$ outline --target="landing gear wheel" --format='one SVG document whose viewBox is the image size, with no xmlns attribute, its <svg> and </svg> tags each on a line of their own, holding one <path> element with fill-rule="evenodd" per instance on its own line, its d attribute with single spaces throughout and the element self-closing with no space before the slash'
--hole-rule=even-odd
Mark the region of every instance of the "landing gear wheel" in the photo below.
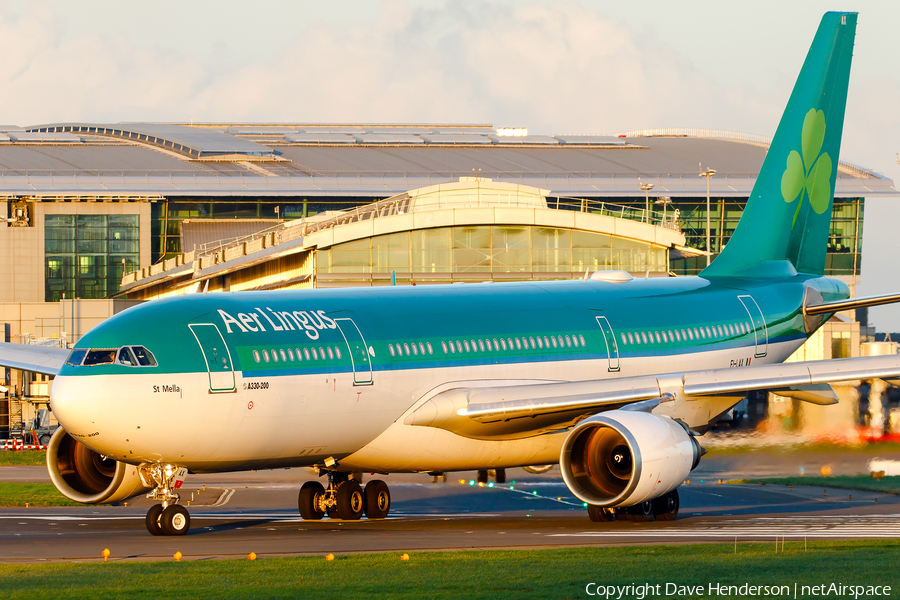
<svg viewBox="0 0 900 600">
<path fill-rule="evenodd" d="M 161 504 L 155 504 L 149 510 L 145 518 L 145 522 L 147 529 L 152 535 L 157 536 L 164 535 L 160 525 L 160 518 L 164 509 Z"/>
<path fill-rule="evenodd" d="M 337 509 L 338 517 L 343 520 L 356 520 L 360 519 L 363 513 L 365 502 L 361 487 L 357 481 L 353 480 L 346 480 L 338 485 L 336 492 L 337 498 Z"/>
<path fill-rule="evenodd" d="M 325 492 L 324 486 L 316 481 L 310 481 L 303 484 L 299 493 L 298 502 L 299 511 L 301 516 L 304 520 L 319 520 L 323 518 L 325 512 L 321 510 L 319 501 Z"/>
<path fill-rule="evenodd" d="M 389 489 L 386 483 L 380 480 L 371 480 L 365 487 L 365 512 L 368 519 L 383 519 L 388 515 L 391 499 Z"/>
<path fill-rule="evenodd" d="M 171 536 L 176 536 L 185 535 L 190 527 L 190 516 L 187 510 L 183 506 L 177 505 L 170 505 L 162 511 L 160 519 L 160 526 L 164 535 Z"/>
<path fill-rule="evenodd" d="M 489 474 L 487 469 L 483 469 L 477 471 L 476 479 L 477 483 L 482 484 L 488 484 Z"/>
<path fill-rule="evenodd" d="M 680 504 L 678 491 L 675 489 L 653 501 L 653 512 L 657 521 L 671 521 L 676 520 Z"/>
<path fill-rule="evenodd" d="M 633 522 L 648 522 L 652 519 L 653 513 L 653 506 L 651 501 L 647 500 L 636 505 L 627 507 L 626 512 L 626 520 Z"/>
<path fill-rule="evenodd" d="M 506 484 L 506 472 L 504 468 L 500 468 L 495 470 L 495 482 L 498 484 Z"/>
<path fill-rule="evenodd" d="M 615 512 L 611 511 L 599 506 L 589 504 L 587 508 L 589 517 L 592 522 L 610 522 L 614 520 L 615 516 Z"/>
</svg>

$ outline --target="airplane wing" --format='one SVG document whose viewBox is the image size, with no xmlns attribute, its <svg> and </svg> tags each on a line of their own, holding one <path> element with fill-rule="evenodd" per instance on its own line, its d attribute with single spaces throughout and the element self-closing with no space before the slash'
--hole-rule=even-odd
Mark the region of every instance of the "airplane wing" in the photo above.
<svg viewBox="0 0 900 600">
<path fill-rule="evenodd" d="M 55 376 L 63 365 L 71 350 L 62 348 L 34 345 L 29 345 L 0 342 L 0 366 L 47 375 Z"/>
<path fill-rule="evenodd" d="M 821 405 L 838 403 L 830 383 L 878 378 L 893 379 L 900 377 L 900 355 L 881 356 L 789 363 L 587 381 L 547 383 L 490 387 L 460 387 L 438 393 L 405 417 L 404 424 L 443 428 L 463 436 L 481 438 L 506 438 L 533 435 L 535 431 L 564 427 L 584 416 L 608 409 L 628 407 L 651 409 L 658 403 L 670 401 L 677 397 L 700 399 L 704 397 L 732 397 L 737 399 L 754 390 L 770 390 L 785 396 Z"/>
</svg>

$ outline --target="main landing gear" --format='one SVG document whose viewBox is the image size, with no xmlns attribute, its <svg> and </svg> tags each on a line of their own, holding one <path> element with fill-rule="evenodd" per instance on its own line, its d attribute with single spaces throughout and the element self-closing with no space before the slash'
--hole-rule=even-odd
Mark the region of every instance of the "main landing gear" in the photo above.
<svg viewBox="0 0 900 600">
<path fill-rule="evenodd" d="M 190 516 L 185 507 L 176 504 L 180 497 L 174 490 L 180 487 L 187 474 L 187 469 L 169 464 L 152 464 L 139 466 L 139 472 L 146 486 L 155 488 L 145 497 L 161 502 L 150 508 L 146 515 L 145 522 L 148 531 L 155 536 L 172 536 L 185 535 L 190 527 Z"/>
<path fill-rule="evenodd" d="M 679 508 L 679 496 L 677 488 L 656 499 L 648 500 L 634 506 L 622 508 L 606 508 L 588 504 L 588 515 L 592 522 L 609 522 L 615 520 L 622 520 L 634 522 L 649 522 L 654 518 L 658 521 L 671 521 L 676 519 Z"/>
<path fill-rule="evenodd" d="M 314 481 L 304 483 L 299 493 L 298 504 L 301 517 L 306 520 L 321 520 L 327 512 L 331 519 L 358 520 L 365 514 L 369 519 L 383 519 L 388 515 L 391 501 L 389 489 L 386 483 L 380 480 L 369 481 L 363 488 L 358 481 L 351 479 L 347 473 L 328 472 L 329 481 L 327 490 L 320 482 Z"/>
</svg>

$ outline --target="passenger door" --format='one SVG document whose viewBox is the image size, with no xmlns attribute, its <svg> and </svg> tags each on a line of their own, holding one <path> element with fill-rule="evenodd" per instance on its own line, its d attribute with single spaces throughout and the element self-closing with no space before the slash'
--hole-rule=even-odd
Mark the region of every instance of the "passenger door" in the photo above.
<svg viewBox="0 0 900 600">
<path fill-rule="evenodd" d="M 210 391 L 215 393 L 235 391 L 235 381 L 231 357 L 223 338 L 216 324 L 195 324 L 189 326 L 200 347 L 205 359 L 209 376 Z"/>
<path fill-rule="evenodd" d="M 755 357 L 765 357 L 767 353 L 767 330 L 765 321 L 761 310 L 752 296 L 748 295 L 737 296 L 749 315 L 756 339 L 756 346 Z"/>
<path fill-rule="evenodd" d="M 353 320 L 349 318 L 338 318 L 334 320 L 342 334 L 347 345 L 352 364 L 355 385 L 371 385 L 373 382 L 371 362 L 367 345 L 359 329 Z"/>
<path fill-rule="evenodd" d="M 610 324 L 605 316 L 597 316 L 596 320 L 601 329 L 606 346 L 608 357 L 608 371 L 613 372 L 618 372 L 620 367 L 619 364 L 619 353 L 615 336 Z"/>
</svg>

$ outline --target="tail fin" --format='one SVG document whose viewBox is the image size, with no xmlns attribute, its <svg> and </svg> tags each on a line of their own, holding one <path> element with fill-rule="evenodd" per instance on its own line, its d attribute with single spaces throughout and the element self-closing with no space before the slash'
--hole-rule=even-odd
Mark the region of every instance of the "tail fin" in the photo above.
<svg viewBox="0 0 900 600">
<path fill-rule="evenodd" d="M 850 70 L 857 19 L 857 13 L 828 12 L 823 17 L 736 231 L 714 262 L 701 272 L 701 276 L 762 276 L 798 272 L 821 275 L 824 269 Z"/>
</svg>

